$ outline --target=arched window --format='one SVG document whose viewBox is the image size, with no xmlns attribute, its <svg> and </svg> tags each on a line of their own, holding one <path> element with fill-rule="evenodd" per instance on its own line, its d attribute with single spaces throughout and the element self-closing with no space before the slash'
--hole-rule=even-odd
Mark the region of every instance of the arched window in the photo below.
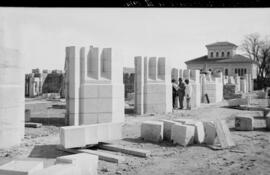
<svg viewBox="0 0 270 175">
<path fill-rule="evenodd" d="M 216 57 L 219 57 L 219 53 L 217 51 L 216 53 Z"/>
<path fill-rule="evenodd" d="M 213 52 L 211 52 L 210 55 L 211 58 L 213 58 Z"/>
<path fill-rule="evenodd" d="M 246 68 L 245 70 L 244 68 L 244 74 L 248 73 L 247 72 Z"/>
<path fill-rule="evenodd" d="M 222 52 L 221 55 L 221 57 L 224 57 L 224 52 Z"/>
<path fill-rule="evenodd" d="M 230 56 L 230 52 L 227 52 L 227 57 L 229 57 Z"/>
<path fill-rule="evenodd" d="M 228 69 L 225 69 L 225 75 L 228 76 Z"/>
</svg>

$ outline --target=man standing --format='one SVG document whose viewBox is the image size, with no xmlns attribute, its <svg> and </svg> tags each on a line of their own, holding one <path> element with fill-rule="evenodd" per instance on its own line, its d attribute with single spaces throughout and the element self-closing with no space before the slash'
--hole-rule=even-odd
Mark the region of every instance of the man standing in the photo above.
<svg viewBox="0 0 270 175">
<path fill-rule="evenodd" d="M 185 85 L 182 81 L 182 78 L 179 78 L 178 93 L 179 98 L 179 102 L 180 108 L 178 109 L 183 109 L 183 102 L 185 94 Z"/>
<path fill-rule="evenodd" d="M 185 92 L 186 96 L 187 108 L 189 110 L 191 110 L 191 106 L 190 102 L 192 94 L 192 88 L 190 84 L 189 85 L 189 81 L 187 78 L 185 81 L 186 85 Z"/>
<path fill-rule="evenodd" d="M 175 80 L 176 79 L 172 79 L 172 90 L 173 92 L 172 97 L 173 107 L 174 109 L 177 108 L 176 103 L 176 99 L 178 95 L 177 93 L 178 89 L 178 86 Z"/>
</svg>

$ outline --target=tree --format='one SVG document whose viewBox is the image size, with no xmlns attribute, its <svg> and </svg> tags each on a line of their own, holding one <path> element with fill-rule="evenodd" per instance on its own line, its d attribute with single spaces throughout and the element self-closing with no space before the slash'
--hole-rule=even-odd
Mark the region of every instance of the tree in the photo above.
<svg viewBox="0 0 270 175">
<path fill-rule="evenodd" d="M 246 35 L 242 43 L 241 48 L 249 58 L 257 62 L 258 64 L 257 81 L 259 86 L 257 87 L 260 88 L 264 88 L 266 79 L 266 77 L 270 75 L 270 40 L 267 38 L 266 37 L 263 41 L 261 38 L 259 34 L 256 33 L 252 34 Z"/>
</svg>

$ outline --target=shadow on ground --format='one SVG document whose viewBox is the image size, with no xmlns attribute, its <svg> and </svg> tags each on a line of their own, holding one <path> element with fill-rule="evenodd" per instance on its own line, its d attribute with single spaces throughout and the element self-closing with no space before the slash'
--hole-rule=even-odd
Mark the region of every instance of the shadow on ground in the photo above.
<svg viewBox="0 0 270 175">
<path fill-rule="evenodd" d="M 175 147 L 175 144 L 172 143 L 167 141 L 162 141 L 158 143 L 154 142 L 146 141 L 141 138 L 142 137 L 139 137 L 135 138 L 124 138 L 123 140 L 128 142 L 140 144 L 149 143 L 161 146 L 162 147 Z"/>
<path fill-rule="evenodd" d="M 63 126 L 67 125 L 65 123 L 65 121 L 66 123 L 65 118 L 58 118 L 54 117 L 53 119 L 53 117 L 47 118 L 35 117 L 31 117 L 30 121 L 36 123 L 40 123 L 44 125 L 48 125 L 59 126 Z"/>
<path fill-rule="evenodd" d="M 57 149 L 56 146 L 58 145 L 36 145 L 32 150 L 28 157 L 35 158 L 45 158 L 50 159 L 48 158 L 53 158 L 53 159 L 58 157 L 61 156 L 68 155 L 68 153 L 66 153 Z"/>
</svg>

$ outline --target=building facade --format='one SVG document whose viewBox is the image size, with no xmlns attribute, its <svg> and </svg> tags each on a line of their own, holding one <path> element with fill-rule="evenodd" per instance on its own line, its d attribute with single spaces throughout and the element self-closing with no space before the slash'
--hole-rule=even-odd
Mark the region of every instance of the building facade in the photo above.
<svg viewBox="0 0 270 175">
<path fill-rule="evenodd" d="M 246 74 L 251 74 L 252 79 L 256 79 L 257 78 L 257 74 L 258 64 L 254 61 L 242 55 L 236 53 L 237 44 L 236 46 L 235 44 L 228 42 L 217 42 L 215 43 L 206 45 L 207 51 L 207 55 L 202 56 L 185 62 L 187 66 L 187 69 L 199 70 L 204 71 L 210 71 L 214 73 L 222 72 L 224 76 L 232 76 L 236 75 L 243 76 Z"/>
</svg>

